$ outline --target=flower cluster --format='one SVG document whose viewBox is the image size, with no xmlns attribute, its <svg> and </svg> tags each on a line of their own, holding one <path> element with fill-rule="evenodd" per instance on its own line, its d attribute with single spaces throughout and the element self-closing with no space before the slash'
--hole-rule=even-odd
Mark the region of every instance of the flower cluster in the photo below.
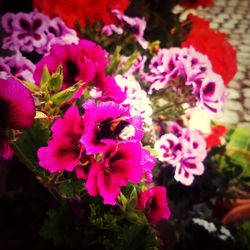
<svg viewBox="0 0 250 250">
<path fill-rule="evenodd" d="M 211 62 L 213 71 L 222 76 L 223 80 L 226 85 L 232 80 L 237 71 L 236 50 L 232 46 L 227 40 L 226 35 L 223 33 L 218 32 L 214 30 L 209 27 L 209 22 L 203 19 L 196 16 L 189 14 L 188 20 L 191 22 L 192 28 L 188 36 L 186 41 L 182 42 L 181 47 L 187 47 L 192 46 L 201 53 L 206 54 Z"/>
<path fill-rule="evenodd" d="M 149 72 L 145 73 L 144 78 L 150 85 L 149 93 L 152 94 L 153 90 L 170 89 L 176 91 L 180 91 L 180 89 L 188 87 L 190 92 L 189 94 L 193 97 L 190 101 L 189 105 L 193 106 L 196 104 L 205 111 L 213 116 L 220 114 L 223 110 L 223 105 L 225 97 L 225 89 L 222 78 L 217 74 L 212 71 L 211 63 L 206 56 L 196 51 L 193 47 L 188 48 L 179 48 L 161 49 L 152 59 L 149 66 Z"/>
<path fill-rule="evenodd" d="M 143 135 L 142 133 L 140 117 L 131 116 L 128 108 L 114 102 L 104 102 L 97 105 L 92 101 L 89 101 L 84 104 L 84 115 L 81 117 L 77 108 L 73 106 L 66 111 L 64 118 L 60 118 L 55 121 L 51 128 L 53 135 L 47 146 L 40 148 L 38 152 L 39 165 L 48 170 L 52 173 L 64 171 L 72 171 L 76 169 L 77 177 L 83 179 L 87 179 L 86 186 L 88 193 L 93 196 L 100 194 L 104 199 L 104 203 L 115 205 L 116 203 L 115 199 L 119 196 L 120 191 L 120 187 L 127 185 L 129 180 L 133 183 L 138 183 L 141 179 L 144 173 L 148 178 L 155 162 L 154 157 L 149 154 L 139 143 Z M 94 156 L 100 153 L 102 154 L 101 160 L 96 161 Z"/>
<path fill-rule="evenodd" d="M 17 77 L 21 80 L 33 82 L 33 73 L 35 69 L 35 65 L 29 60 L 21 55 L 21 53 L 18 53 L 14 55 L 9 57 L 0 57 L 0 78 L 5 79 L 12 75 Z"/>
<path fill-rule="evenodd" d="M 175 168 L 175 179 L 185 185 L 191 185 L 194 179 L 194 175 L 199 175 L 203 174 L 204 170 L 204 166 L 202 162 L 205 158 L 207 153 L 206 150 L 206 142 L 203 135 L 197 130 L 192 130 L 185 128 L 180 127 L 177 123 L 169 122 L 168 127 L 168 133 L 161 136 L 160 139 L 155 142 L 155 149 L 158 154 L 158 158 L 161 162 L 165 162 L 171 165 Z"/>
<path fill-rule="evenodd" d="M 40 54 L 46 54 L 49 50 L 53 44 L 69 44 L 78 42 L 78 38 L 76 32 L 72 29 L 68 28 L 62 20 L 58 17 L 50 19 L 45 15 L 36 11 L 28 13 L 19 13 L 15 14 L 11 13 L 6 13 L 2 18 L 2 26 L 4 30 L 8 35 L 3 40 L 2 49 L 9 49 L 15 51 L 30 52 L 35 51 Z"/>
<path fill-rule="evenodd" d="M 168 204 L 166 187 L 154 184 L 153 168 L 171 165 L 175 172 L 174 178 L 185 185 L 192 185 L 195 175 L 202 175 L 205 169 L 203 163 L 209 148 L 218 144 L 224 131 L 217 131 L 215 142 L 211 142 L 211 136 L 206 139 L 200 131 L 182 127 L 173 121 L 184 119 L 181 115 L 188 116 L 182 104 L 193 108 L 197 107 L 211 115 L 219 115 L 223 110 L 223 104 L 226 96 L 224 83 L 220 75 L 215 73 L 218 67 L 211 63 L 208 56 L 199 52 L 195 45 L 182 48 L 160 48 L 157 41 L 150 43 L 143 38 L 146 27 L 145 18 L 132 17 L 122 14 L 129 4 L 127 0 L 118 1 L 78 0 L 74 1 L 54 0 L 49 2 L 33 0 L 34 6 L 50 16 L 50 18 L 36 10 L 30 13 L 5 14 L 2 18 L 2 23 L 6 36 L 3 40 L 3 48 L 17 52 L 13 56 L 0 58 L 0 158 L 7 159 L 12 155 L 11 143 L 26 143 L 19 140 L 21 129 L 26 129 L 36 123 L 31 129 L 40 129 L 45 131 L 47 136 L 42 143 L 38 142 L 34 154 L 34 162 L 28 162 L 35 167 L 39 166 L 48 173 L 38 177 L 41 182 L 52 186 L 61 195 L 58 185 L 63 182 L 69 185 L 72 180 L 80 184 L 83 190 L 79 197 L 103 204 L 109 204 L 104 209 L 117 212 L 112 206 L 119 206 L 123 212 L 123 216 L 139 224 L 147 223 L 147 219 L 153 223 L 157 223 L 162 219 L 170 219 L 170 210 Z M 89 40 L 77 36 L 76 31 L 65 26 L 74 27 L 77 20 L 81 35 L 89 35 Z M 20 146 L 20 152 L 25 160 L 29 158 Z M 88 196 L 100 196 L 102 199 L 92 199 Z M 208 24 L 201 21 L 202 26 L 208 28 Z M 173 113 L 167 106 L 175 107 Z M 22 136 L 29 136 L 29 131 Z M 154 50 L 155 43 L 158 47 Z"/>
</svg>

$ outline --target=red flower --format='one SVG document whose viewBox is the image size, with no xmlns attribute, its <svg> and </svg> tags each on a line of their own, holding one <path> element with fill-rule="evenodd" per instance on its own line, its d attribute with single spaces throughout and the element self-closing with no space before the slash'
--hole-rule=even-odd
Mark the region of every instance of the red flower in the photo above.
<svg viewBox="0 0 250 250">
<path fill-rule="evenodd" d="M 205 7 L 209 6 L 213 4 L 213 0 L 183 0 L 181 4 L 183 7 L 188 8 L 196 8 L 200 6 Z"/>
<path fill-rule="evenodd" d="M 169 219 L 170 215 L 170 209 L 169 209 L 167 200 L 166 195 L 166 188 L 162 186 L 158 186 L 151 188 L 139 194 L 139 198 L 137 203 L 136 208 L 140 210 L 144 210 L 146 216 L 152 223 L 156 223 L 163 219 Z"/>
<path fill-rule="evenodd" d="M 51 17 L 58 16 L 62 18 L 70 27 L 75 27 L 74 21 L 77 20 L 84 28 L 86 25 L 86 19 L 92 24 L 99 22 L 106 24 L 114 23 L 116 19 L 115 20 L 115 15 L 110 11 L 113 9 L 118 9 L 123 13 L 129 5 L 129 0 L 118 0 L 120 1 L 112 0 L 70 0 L 72 1 L 64 0 L 53 0 L 49 1 L 45 0 L 33 0 L 33 6 L 44 13 Z"/>
<path fill-rule="evenodd" d="M 192 46 L 198 51 L 208 56 L 211 62 L 214 72 L 222 76 L 225 85 L 227 85 L 233 78 L 237 71 L 236 52 L 235 48 L 229 43 L 225 34 L 221 33 L 209 28 L 209 22 L 203 19 L 193 15 L 189 15 L 188 19 L 192 22 L 192 28 L 188 36 L 186 41 L 182 42 L 181 47 L 187 47 Z"/>
<path fill-rule="evenodd" d="M 227 130 L 227 128 L 225 126 L 221 125 L 215 125 L 217 126 L 212 126 L 212 130 L 211 134 L 210 134 L 205 138 L 208 150 L 209 149 L 213 147 L 219 146 L 221 145 L 221 141 L 220 138 L 224 136 L 226 134 Z"/>
</svg>

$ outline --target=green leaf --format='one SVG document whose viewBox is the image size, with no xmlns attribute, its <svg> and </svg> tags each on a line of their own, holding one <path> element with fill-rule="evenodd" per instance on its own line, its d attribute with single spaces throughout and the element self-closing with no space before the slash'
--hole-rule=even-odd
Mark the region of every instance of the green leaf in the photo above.
<svg viewBox="0 0 250 250">
<path fill-rule="evenodd" d="M 75 197 L 80 195 L 80 194 L 84 189 L 84 185 L 82 180 L 74 179 L 72 180 L 66 180 L 58 185 L 58 190 L 62 197 Z"/>
<path fill-rule="evenodd" d="M 123 211 L 126 211 L 127 206 L 128 202 L 126 197 L 121 193 L 123 192 L 120 192 L 119 198 L 121 202 L 122 205 L 121 208 Z"/>
<path fill-rule="evenodd" d="M 45 172 L 40 168 L 36 168 L 37 162 L 37 150 L 41 147 L 47 145 L 48 140 L 50 136 L 50 130 L 45 126 L 38 120 L 36 118 L 35 123 L 32 127 L 31 127 L 24 130 L 22 135 L 20 139 L 14 142 L 13 142 L 12 146 L 15 152 L 21 161 L 34 172 L 36 173 L 40 173 L 41 171 Z"/>
<path fill-rule="evenodd" d="M 158 244 L 157 239 L 155 233 L 149 226 L 145 225 L 130 225 L 128 226 L 123 226 L 123 228 L 121 228 L 121 237 L 123 240 L 122 249 L 137 250 L 141 249 L 148 250 L 155 250 L 160 248 L 158 248 L 159 242 Z"/>
<path fill-rule="evenodd" d="M 74 231 L 73 222 L 73 216 L 66 201 L 67 200 L 63 200 L 60 205 L 59 209 L 57 210 L 49 210 L 47 214 L 48 216 L 40 230 L 40 234 L 44 239 L 48 240 L 52 240 L 55 246 L 56 245 L 57 246 L 65 243 L 69 244 L 73 244 L 75 243 L 70 241 L 71 236 Z"/>
<path fill-rule="evenodd" d="M 120 62 L 121 55 L 120 54 L 122 47 L 120 46 L 116 46 L 112 59 L 109 64 L 106 70 L 108 72 L 106 73 L 111 73 L 115 70 L 116 70 Z"/>
<path fill-rule="evenodd" d="M 124 66 L 120 69 L 118 73 L 121 74 L 122 74 L 129 70 L 129 69 L 134 63 L 139 54 L 136 50 L 127 60 L 124 64 Z"/>
<path fill-rule="evenodd" d="M 78 82 L 68 88 L 64 90 L 59 92 L 52 96 L 51 100 L 52 100 L 54 104 L 58 106 L 63 104 L 69 101 L 83 85 L 85 83 L 80 82 Z"/>
<path fill-rule="evenodd" d="M 63 69 L 62 65 L 59 65 L 56 72 L 52 74 L 48 81 L 48 87 L 51 92 L 56 92 L 60 90 L 62 86 L 63 78 Z"/>
<path fill-rule="evenodd" d="M 47 90 L 47 85 L 49 80 L 51 76 L 47 66 L 46 65 L 43 69 L 43 71 L 40 83 L 40 90 L 46 92 Z"/>
<path fill-rule="evenodd" d="M 35 84 L 31 82 L 25 81 L 23 82 L 26 87 L 33 93 L 39 91 L 39 87 Z"/>
<path fill-rule="evenodd" d="M 133 189 L 131 193 L 130 194 L 129 200 L 128 207 L 132 209 L 133 208 L 134 208 L 137 202 L 138 197 L 136 188 L 135 187 L 134 185 L 133 188 Z"/>
<path fill-rule="evenodd" d="M 250 132 L 247 128 L 237 127 L 231 136 L 229 143 L 227 145 L 226 150 L 226 154 L 237 164 L 243 167 L 243 174 L 246 175 L 250 175 Z"/>
</svg>

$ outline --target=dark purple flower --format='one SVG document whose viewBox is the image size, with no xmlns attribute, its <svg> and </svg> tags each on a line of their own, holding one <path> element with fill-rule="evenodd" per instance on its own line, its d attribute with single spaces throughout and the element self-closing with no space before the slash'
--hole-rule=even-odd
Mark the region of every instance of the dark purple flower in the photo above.
<svg viewBox="0 0 250 250">
<path fill-rule="evenodd" d="M 33 98 L 30 92 L 18 81 L 12 78 L 5 79 L 0 79 L 0 131 L 0 158 L 8 159 L 12 156 L 12 151 L 9 145 L 6 135 L 6 130 L 10 128 L 11 129 L 17 129 L 17 130 L 26 128 L 32 126 L 34 122 L 35 112 L 35 106 Z"/>
</svg>

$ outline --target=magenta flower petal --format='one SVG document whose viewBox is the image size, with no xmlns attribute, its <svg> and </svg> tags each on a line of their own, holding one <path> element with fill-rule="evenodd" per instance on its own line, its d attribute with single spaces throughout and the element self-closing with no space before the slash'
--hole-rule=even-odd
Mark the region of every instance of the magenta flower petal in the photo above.
<svg viewBox="0 0 250 250">
<path fill-rule="evenodd" d="M 153 156 L 151 155 L 149 150 L 143 149 L 142 152 L 142 156 L 141 163 L 143 167 L 143 171 L 146 179 L 148 182 L 151 182 L 153 177 L 152 171 L 156 163 L 157 159 Z"/>
<path fill-rule="evenodd" d="M 93 101 L 89 101 L 84 104 L 85 113 L 84 118 L 85 131 L 81 139 L 81 143 L 82 142 L 86 149 L 87 154 L 95 154 L 103 151 L 107 143 L 111 142 L 115 142 L 125 140 L 140 140 L 143 135 L 141 127 L 142 125 L 139 117 L 131 117 L 129 110 L 121 105 L 114 102 L 108 102 L 100 103 L 97 107 Z M 127 136 L 126 138 L 120 136 L 126 127 L 127 128 L 132 130 L 131 136 Z"/>
<path fill-rule="evenodd" d="M 13 151 L 6 137 L 0 133 L 0 160 L 2 159 L 6 160 L 11 159 L 13 155 Z"/>
<path fill-rule="evenodd" d="M 102 168 L 101 164 L 95 163 L 93 165 L 92 163 L 89 173 L 88 178 L 85 185 L 89 195 L 93 196 L 97 196 L 99 192 L 99 189 L 97 185 L 97 177 L 99 170 L 100 172 Z"/>
<path fill-rule="evenodd" d="M 70 138 L 63 137 L 62 139 L 57 138 L 50 141 L 47 147 L 43 147 L 38 150 L 39 165 L 48 170 L 52 173 L 59 172 L 64 171 L 62 170 L 72 171 L 75 169 L 74 168 L 78 163 L 80 152 L 74 143 L 74 141 L 71 141 Z"/>
<path fill-rule="evenodd" d="M 104 101 L 114 101 L 118 103 L 119 103 L 123 102 L 126 98 L 126 95 L 121 89 L 118 85 L 115 80 L 112 76 L 106 76 L 102 74 L 98 74 L 98 76 L 96 79 L 96 87 L 100 89 L 102 91 L 102 95 L 98 98 Z"/>
<path fill-rule="evenodd" d="M 166 187 L 157 186 L 152 188 L 151 188 L 139 194 L 138 202 L 136 206 L 137 209 L 142 210 L 144 211 L 146 216 L 152 223 L 156 223 L 163 219 L 167 219 L 166 220 L 170 218 L 170 208 L 169 210 L 166 194 Z"/>
<path fill-rule="evenodd" d="M 13 78 L 9 78 L 5 80 L 0 79 L 0 115 L 1 118 L 0 123 L 0 128 L 4 128 L 9 127 L 15 129 L 22 129 L 33 125 L 34 121 L 35 113 L 35 106 L 33 98 L 29 90 L 25 87 L 18 81 Z"/>
<path fill-rule="evenodd" d="M 5 134 L 7 128 L 16 129 L 22 129 L 33 125 L 34 121 L 35 113 L 35 106 L 33 98 L 29 90 L 25 87 L 18 81 L 13 78 L 7 78 L 6 80 L 0 79 L 0 131 L 0 158 L 7 159 L 11 158 L 12 154 L 12 150 L 8 141 Z"/>
<path fill-rule="evenodd" d="M 123 183 L 120 183 L 116 180 L 115 176 L 111 176 L 107 177 L 106 174 L 102 171 L 100 171 L 97 176 L 97 183 L 100 195 L 102 196 L 104 200 L 103 203 L 105 204 L 116 205 L 116 201 L 115 200 L 118 196 L 120 192 L 120 185 Z M 127 184 L 122 184 L 125 185 Z"/>
<path fill-rule="evenodd" d="M 83 127 L 82 120 L 77 107 L 71 106 L 66 112 L 63 118 L 60 118 L 55 121 L 51 128 L 53 134 L 51 139 L 46 147 L 41 147 L 38 152 L 39 165 L 44 168 L 48 170 L 52 173 L 58 172 L 66 170 L 72 172 L 77 165 L 83 151 L 83 147 L 80 143 L 80 138 L 83 131 Z"/>
<path fill-rule="evenodd" d="M 49 54 L 42 59 L 37 65 L 36 69 L 34 73 L 34 78 L 37 84 L 41 83 L 40 82 L 44 66 L 47 66 L 50 72 L 54 72 L 60 64 L 63 66 L 63 89 L 75 83 L 80 80 L 84 82 L 95 82 L 97 77 L 99 73 L 104 75 L 104 71 L 107 66 L 106 51 L 101 48 L 101 47 L 90 41 L 85 40 L 81 40 L 78 44 L 63 44 L 65 45 L 57 44 L 53 45 L 51 50 Z"/>
<path fill-rule="evenodd" d="M 86 184 L 86 188 L 89 194 L 96 197 L 99 193 L 103 197 L 104 201 L 104 204 L 108 204 L 115 205 L 116 203 L 115 199 L 117 198 L 120 192 L 120 188 L 127 185 L 128 181 L 135 183 L 139 182 L 142 176 L 143 169 L 141 163 L 141 158 L 142 150 L 140 144 L 135 142 L 123 142 L 125 143 L 113 144 L 108 144 L 106 147 L 101 160 L 97 163 L 93 163 L 90 168 L 88 178 Z"/>
<path fill-rule="evenodd" d="M 53 138 L 62 136 L 65 137 L 67 136 L 72 137 L 75 135 L 81 135 L 81 134 L 83 130 L 83 122 L 81 117 L 79 114 L 78 108 L 75 106 L 71 106 L 67 111 L 64 116 L 64 118 L 60 118 L 55 121 L 51 128 L 51 129 L 53 133 Z"/>
</svg>

